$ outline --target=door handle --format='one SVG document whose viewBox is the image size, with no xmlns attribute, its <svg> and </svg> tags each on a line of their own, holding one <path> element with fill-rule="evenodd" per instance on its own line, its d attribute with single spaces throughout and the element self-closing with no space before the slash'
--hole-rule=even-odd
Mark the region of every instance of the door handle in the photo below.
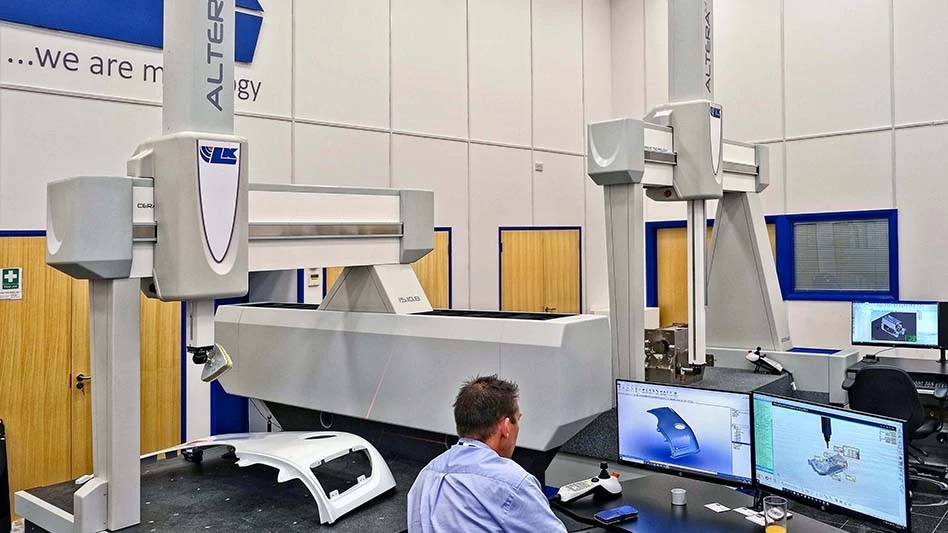
<svg viewBox="0 0 948 533">
<path fill-rule="evenodd" d="M 92 376 L 88 376 L 81 373 L 76 376 L 76 383 L 75 387 L 79 390 L 83 390 L 85 386 L 85 381 L 92 381 Z"/>
<path fill-rule="evenodd" d="M 544 312 L 549 313 L 556 311 L 557 308 L 555 307 L 544 307 Z"/>
</svg>

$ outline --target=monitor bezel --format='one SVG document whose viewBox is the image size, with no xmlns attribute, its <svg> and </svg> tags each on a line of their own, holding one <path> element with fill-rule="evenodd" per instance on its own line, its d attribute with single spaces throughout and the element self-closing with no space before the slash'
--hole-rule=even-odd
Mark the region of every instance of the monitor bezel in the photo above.
<svg viewBox="0 0 948 533">
<path fill-rule="evenodd" d="M 758 489 L 773 494 L 779 495 L 806 505 L 817 508 L 825 512 L 838 513 L 890 528 L 900 533 L 911 533 L 912 511 L 911 499 L 909 487 L 910 482 L 909 473 L 907 427 L 906 421 L 859 411 L 852 410 L 805 400 L 763 392 L 753 391 L 751 395 L 751 412 L 752 434 L 756 433 L 755 414 L 756 397 L 764 397 L 795 402 L 823 409 L 839 412 L 851 412 L 896 424 L 902 426 L 905 490 L 906 524 L 904 528 L 898 525 L 889 523 L 882 519 L 825 501 L 799 495 L 792 492 L 767 485 L 758 479 L 756 465 L 756 441 L 752 454 L 752 476 L 754 484 Z"/>
<path fill-rule="evenodd" d="M 714 392 L 738 395 L 747 397 L 749 403 L 752 402 L 751 394 L 745 392 L 698 387 L 693 386 L 625 379 L 616 379 L 614 389 L 616 410 L 617 444 L 617 459 L 619 464 L 663 474 L 711 482 L 723 485 L 750 489 L 754 488 L 753 477 L 754 463 L 753 465 L 755 447 L 754 442 L 753 427 L 750 428 L 750 449 L 751 453 L 750 476 L 749 480 L 745 482 L 740 480 L 722 477 L 718 475 L 706 474 L 671 466 L 666 467 L 623 460 L 620 451 L 621 430 L 619 432 L 619 414 L 618 387 L 619 383 L 630 383 L 671 387 L 707 392 Z M 753 421 L 753 413 L 750 409 L 751 405 L 748 405 L 751 424 Z"/>
<path fill-rule="evenodd" d="M 942 319 L 940 302 L 936 301 L 917 301 L 897 300 L 880 302 L 872 301 L 855 300 L 851 302 L 851 322 L 850 320 L 851 344 L 854 346 L 866 346 L 903 348 L 928 349 L 939 349 L 943 343 L 941 336 L 941 327 Z M 896 342 L 890 343 L 883 342 L 857 341 L 853 338 L 855 318 L 855 306 L 858 304 L 899 304 L 922 305 L 934 305 L 938 314 L 937 320 L 938 324 L 937 341 L 935 345 L 914 343 L 900 343 Z"/>
</svg>

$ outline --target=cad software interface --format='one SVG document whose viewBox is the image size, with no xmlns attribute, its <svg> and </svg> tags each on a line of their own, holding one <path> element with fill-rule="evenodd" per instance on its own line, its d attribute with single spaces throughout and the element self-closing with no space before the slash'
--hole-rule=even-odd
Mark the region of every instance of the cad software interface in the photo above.
<svg viewBox="0 0 948 533">
<path fill-rule="evenodd" d="M 755 471 L 759 484 L 805 499 L 837 506 L 873 517 L 895 526 L 906 527 L 907 520 L 903 426 L 888 420 L 846 410 L 813 405 L 771 396 L 754 394 Z"/>
<path fill-rule="evenodd" d="M 751 483 L 751 464 L 750 403 L 749 396 L 745 394 L 696 389 L 677 386 L 619 380 L 617 384 L 617 401 L 620 461 L 704 475 L 739 483 Z"/>
<path fill-rule="evenodd" d="M 852 344 L 875 344 L 938 347 L 938 303 L 890 302 L 854 302 L 852 308 Z"/>
</svg>

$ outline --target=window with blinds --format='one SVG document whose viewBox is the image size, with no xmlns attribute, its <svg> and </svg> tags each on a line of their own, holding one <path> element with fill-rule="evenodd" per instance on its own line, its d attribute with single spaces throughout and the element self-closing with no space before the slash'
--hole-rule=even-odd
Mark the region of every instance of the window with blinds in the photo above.
<svg viewBox="0 0 948 533">
<path fill-rule="evenodd" d="M 890 222 L 888 218 L 868 219 L 812 221 L 792 222 L 793 246 L 793 291 L 798 292 L 837 292 L 890 293 Z"/>
</svg>

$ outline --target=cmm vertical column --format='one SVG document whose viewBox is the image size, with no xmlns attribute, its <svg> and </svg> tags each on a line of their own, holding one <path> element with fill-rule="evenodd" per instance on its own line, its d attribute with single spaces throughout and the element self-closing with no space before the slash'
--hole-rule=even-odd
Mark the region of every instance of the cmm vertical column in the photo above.
<svg viewBox="0 0 948 533">
<path fill-rule="evenodd" d="M 671 104 L 705 100 L 713 102 L 714 75 L 713 52 L 713 0 L 670 0 L 668 6 L 669 64 L 668 80 L 669 98 Z M 707 285 L 706 268 L 707 246 L 706 237 L 707 225 L 706 198 L 693 198 L 687 200 L 688 295 L 689 351 L 691 364 L 704 364 L 706 351 L 706 319 Z M 672 117 L 673 127 L 677 121 L 673 113 Z M 684 147 L 676 145 L 676 150 L 683 151 Z"/>
<path fill-rule="evenodd" d="M 165 136 L 183 132 L 198 132 L 231 135 L 234 129 L 235 0 L 164 0 L 164 44 L 163 129 Z M 201 366 L 187 364 L 187 375 L 183 377 L 183 386 L 187 387 L 188 411 L 187 439 L 210 434 L 210 386 L 200 380 Z M 188 352 L 212 349 L 214 342 L 214 299 L 199 299 L 186 302 L 187 317 L 186 332 Z M 179 184 L 169 191 L 156 175 L 156 196 L 180 198 Z M 156 213 L 161 210 L 162 198 L 156 199 Z"/>
</svg>

